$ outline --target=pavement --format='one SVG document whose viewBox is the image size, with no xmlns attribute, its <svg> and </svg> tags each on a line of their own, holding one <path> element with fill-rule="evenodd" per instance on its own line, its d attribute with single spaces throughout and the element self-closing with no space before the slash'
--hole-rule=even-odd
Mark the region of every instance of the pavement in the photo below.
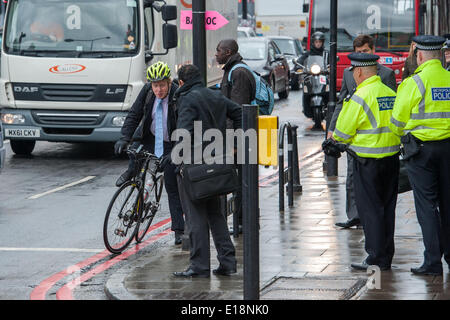
<svg viewBox="0 0 450 320">
<path fill-rule="evenodd" d="M 423 246 L 420 228 L 417 221 L 411 191 L 399 195 L 396 212 L 395 244 L 396 248 L 392 270 L 373 274 L 354 270 L 349 266 L 353 262 L 361 262 L 366 256 L 364 248 L 364 236 L 362 228 L 340 229 L 333 224 L 346 220 L 345 207 L 345 178 L 346 166 L 345 155 L 338 160 L 339 172 L 337 177 L 327 177 L 322 168 L 323 153 L 317 152 L 301 163 L 300 178 L 304 192 L 295 195 L 293 208 L 286 207 L 284 213 L 278 211 L 278 189 L 277 180 L 260 184 L 260 299 L 287 300 L 349 300 L 407 299 L 417 300 L 450 299 L 450 280 L 448 266 L 444 263 L 444 276 L 418 276 L 411 274 L 410 268 L 422 264 Z M 180 279 L 173 277 L 172 272 L 185 270 L 189 263 L 189 252 L 173 244 L 173 232 L 166 245 L 151 251 L 116 271 L 107 281 L 104 289 L 109 299 L 128 300 L 152 300 L 156 299 L 201 300 L 243 299 L 243 237 L 232 238 L 236 247 L 238 273 L 229 277 L 212 275 L 209 279 Z M 211 240 L 211 270 L 218 266 L 214 244 Z M 233 225 L 230 215 L 229 226 Z"/>
</svg>

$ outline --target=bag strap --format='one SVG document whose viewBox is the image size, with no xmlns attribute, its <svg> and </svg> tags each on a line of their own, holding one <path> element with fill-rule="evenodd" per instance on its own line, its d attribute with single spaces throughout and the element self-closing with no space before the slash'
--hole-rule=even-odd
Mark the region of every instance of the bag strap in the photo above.
<svg viewBox="0 0 450 320">
<path fill-rule="evenodd" d="M 239 63 L 235 65 L 230 69 L 230 70 L 228 74 L 228 82 L 231 82 L 231 78 L 232 72 L 233 71 L 237 68 L 242 67 L 246 69 L 251 72 L 254 77 L 254 73 L 252 69 L 247 65 L 243 63 Z"/>
</svg>

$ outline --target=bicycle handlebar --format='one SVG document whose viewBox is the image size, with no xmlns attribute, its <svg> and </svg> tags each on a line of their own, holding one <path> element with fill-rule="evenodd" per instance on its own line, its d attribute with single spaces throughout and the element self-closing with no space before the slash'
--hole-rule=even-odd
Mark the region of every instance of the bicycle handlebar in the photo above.
<svg viewBox="0 0 450 320">
<path fill-rule="evenodd" d="M 137 148 L 135 149 L 129 146 L 126 152 L 128 152 L 126 153 L 132 156 L 141 156 L 147 158 L 159 160 L 159 158 L 155 155 L 150 152 L 146 151 L 148 150 L 143 149 L 143 145 L 142 144 Z"/>
</svg>

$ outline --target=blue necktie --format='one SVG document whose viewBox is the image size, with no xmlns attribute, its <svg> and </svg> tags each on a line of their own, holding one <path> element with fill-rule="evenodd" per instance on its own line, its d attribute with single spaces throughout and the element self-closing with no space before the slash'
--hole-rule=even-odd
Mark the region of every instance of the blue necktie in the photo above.
<svg viewBox="0 0 450 320">
<path fill-rule="evenodd" d="M 163 109 L 162 100 L 159 100 L 156 110 L 155 117 L 155 155 L 160 158 L 163 154 L 164 147 L 163 146 Z"/>
</svg>

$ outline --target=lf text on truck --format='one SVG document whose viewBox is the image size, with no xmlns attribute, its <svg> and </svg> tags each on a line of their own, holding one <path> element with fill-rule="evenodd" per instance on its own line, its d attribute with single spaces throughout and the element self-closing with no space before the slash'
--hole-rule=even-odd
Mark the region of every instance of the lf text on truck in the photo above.
<svg viewBox="0 0 450 320">
<path fill-rule="evenodd" d="M 37 140 L 61 142 L 114 142 L 120 137 L 120 130 L 128 110 L 145 83 L 145 68 L 154 56 L 167 54 L 169 49 L 178 46 L 177 26 L 168 22 L 177 18 L 177 8 L 173 5 L 166 5 L 164 1 L 147 0 L 9 0 L 7 5 L 1 56 L 0 96 L 1 120 L 4 126 L 5 138 L 10 140 L 12 151 L 17 154 L 31 154 Z M 153 48 L 156 39 L 162 39 L 157 52 Z M 160 34 L 154 34 L 157 28 Z"/>
</svg>

